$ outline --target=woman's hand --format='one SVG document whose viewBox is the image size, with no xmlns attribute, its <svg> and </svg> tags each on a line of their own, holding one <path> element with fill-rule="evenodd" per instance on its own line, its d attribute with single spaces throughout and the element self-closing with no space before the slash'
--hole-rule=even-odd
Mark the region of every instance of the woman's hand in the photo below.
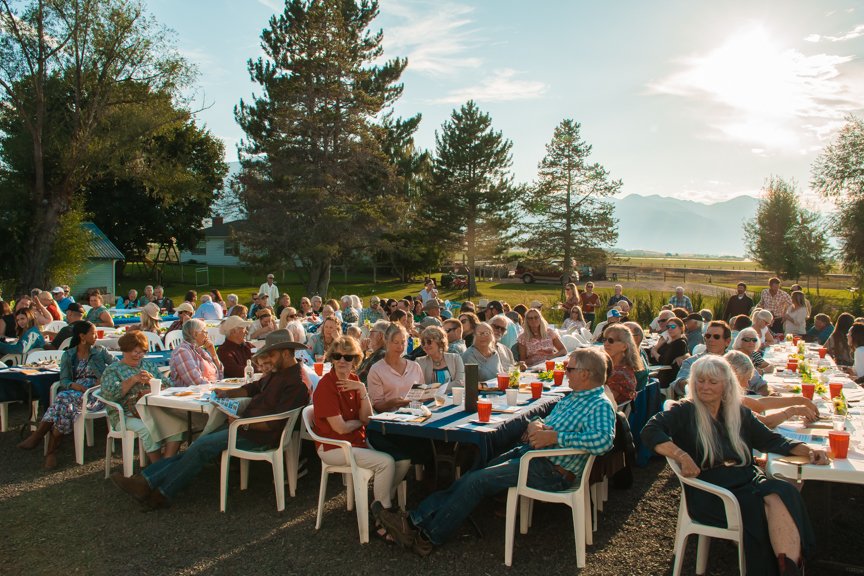
<svg viewBox="0 0 864 576">
<path fill-rule="evenodd" d="M 142 370 L 136 375 L 138 379 L 139 383 L 145 384 L 149 383 L 150 379 L 154 377 L 151 374 L 145 370 Z"/>
<path fill-rule="evenodd" d="M 676 461 L 680 464 L 682 476 L 689 478 L 697 477 L 701 473 L 701 469 L 685 451 L 682 450 L 676 459 Z"/>
<path fill-rule="evenodd" d="M 784 413 L 787 417 L 787 419 L 796 416 L 800 416 L 808 422 L 813 422 L 819 418 L 819 413 L 817 408 L 814 406 L 795 405 L 797 406 L 790 406 L 784 409 Z"/>
<path fill-rule="evenodd" d="M 345 380 L 337 380 L 337 387 L 340 392 L 359 391 L 365 391 L 365 385 L 362 383 L 364 382 L 347 379 Z"/>
</svg>

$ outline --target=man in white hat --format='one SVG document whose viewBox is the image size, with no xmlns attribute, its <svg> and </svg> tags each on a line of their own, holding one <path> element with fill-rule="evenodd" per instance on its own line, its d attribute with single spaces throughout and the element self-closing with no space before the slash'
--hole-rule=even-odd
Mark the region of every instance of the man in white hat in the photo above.
<svg viewBox="0 0 864 576">
<path fill-rule="evenodd" d="M 252 345 L 246 341 L 247 331 L 252 322 L 237 316 L 229 316 L 219 325 L 219 331 L 227 339 L 217 350 L 217 355 L 222 362 L 225 378 L 242 378 L 248 361 L 252 359 Z"/>
<path fill-rule="evenodd" d="M 266 294 L 269 299 L 269 304 L 274 305 L 278 302 L 279 294 L 280 294 L 278 288 L 274 283 L 275 276 L 271 273 L 267 275 L 266 282 L 261 284 L 258 291 L 259 295 Z"/>
<path fill-rule="evenodd" d="M 619 309 L 613 308 L 608 310 L 606 315 L 607 319 L 597 325 L 593 333 L 593 337 L 595 341 L 599 341 L 603 334 L 605 328 L 611 324 L 620 322 L 622 319 L 622 315 Z"/>
<path fill-rule="evenodd" d="M 65 313 L 71 303 L 74 303 L 74 298 L 67 295 L 63 287 L 59 286 L 55 286 L 51 292 L 52 296 L 56 302 L 58 307 L 61 312 Z"/>
<path fill-rule="evenodd" d="M 305 349 L 304 345 L 294 342 L 287 330 L 278 330 L 268 335 L 265 346 L 254 356 L 262 359 L 271 367 L 271 371 L 259 380 L 231 390 L 216 390 L 218 397 L 251 397 L 242 417 L 249 418 L 277 414 L 304 407 L 309 403 L 308 389 L 302 380 L 301 368 L 294 358 L 295 349 Z M 229 433 L 228 424 L 221 428 L 194 441 L 185 452 L 150 465 L 140 474 L 127 478 L 119 471 L 111 475 L 112 481 L 125 492 L 143 504 L 145 510 L 165 509 L 184 487 L 191 483 L 205 465 L 216 460 L 227 447 Z M 239 425 L 236 444 L 239 449 L 252 450 L 277 446 L 284 427 L 284 420 Z M 233 422 L 237 418 L 229 417 L 227 423 Z"/>
</svg>

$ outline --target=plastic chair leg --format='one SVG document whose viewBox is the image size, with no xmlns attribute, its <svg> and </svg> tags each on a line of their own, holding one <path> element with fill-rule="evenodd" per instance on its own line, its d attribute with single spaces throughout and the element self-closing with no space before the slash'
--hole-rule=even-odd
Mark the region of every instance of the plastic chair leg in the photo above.
<svg viewBox="0 0 864 576">
<path fill-rule="evenodd" d="M 83 466 L 84 460 L 85 424 L 85 418 L 83 414 L 73 423 L 73 435 L 75 455 L 76 463 Z"/>
<path fill-rule="evenodd" d="M 133 475 L 134 465 L 134 449 L 135 437 L 127 433 L 121 440 L 122 459 L 123 473 L 125 477 L 130 477 Z"/>
<path fill-rule="evenodd" d="M 326 495 L 327 483 L 329 475 L 326 470 L 326 466 L 322 464 L 321 479 L 320 483 L 318 505 L 315 530 L 321 529 L 322 518 L 325 499 Z"/>
<path fill-rule="evenodd" d="M 585 519 L 586 512 L 583 499 L 577 498 L 571 508 L 573 520 L 574 534 L 577 562 L 577 568 L 584 568 L 586 560 Z"/>
<path fill-rule="evenodd" d="M 517 506 L 519 499 L 518 492 L 515 487 L 510 487 L 508 491 L 506 510 L 505 531 L 505 566 L 511 566 L 514 546 L 516 517 L 517 513 Z"/>
<path fill-rule="evenodd" d="M 85 419 L 85 426 L 86 438 L 87 446 L 91 447 L 95 445 L 94 426 L 94 419 Z"/>
<path fill-rule="evenodd" d="M 360 481 L 353 481 L 354 488 L 357 519 L 360 538 L 360 544 L 367 544 L 369 541 L 369 520 L 368 515 L 369 511 L 368 494 L 368 483 Z"/>
<path fill-rule="evenodd" d="M 250 460 L 241 459 L 240 464 L 240 487 L 241 491 L 246 490 L 248 486 L 249 468 Z"/>
<path fill-rule="evenodd" d="M 105 475 L 106 480 L 110 475 L 111 461 L 113 450 L 113 438 L 107 438 L 106 442 L 105 463 L 104 461 Z"/>
<path fill-rule="evenodd" d="M 700 576 L 705 574 L 707 566 L 711 540 L 710 537 L 703 535 L 699 535 L 698 538 L 697 552 L 696 567 L 696 574 Z"/>
<path fill-rule="evenodd" d="M 527 534 L 530 523 L 530 499 L 524 496 L 520 498 L 520 534 Z"/>
<path fill-rule="evenodd" d="M 149 459 L 146 454 L 143 443 L 139 437 L 138 443 L 139 465 L 142 469 L 146 466 L 149 461 Z M 133 437 L 133 446 L 134 444 L 134 435 Z"/>
<path fill-rule="evenodd" d="M 578 495 L 577 498 L 581 498 L 585 512 L 583 515 L 583 519 L 585 539 L 586 545 L 593 545 L 593 531 L 596 530 L 596 525 L 593 520 L 593 508 L 591 502 L 590 493 L 587 489 L 582 491 L 582 494 Z"/>
<path fill-rule="evenodd" d="M 346 483 L 346 488 L 347 492 L 346 496 L 347 504 L 347 510 L 352 511 L 355 506 L 355 492 L 353 475 L 351 473 L 343 475 Z"/>
<path fill-rule="evenodd" d="M 282 512 L 285 508 L 285 495 L 284 466 L 282 452 L 276 451 L 271 462 L 272 466 L 277 507 L 277 511 Z"/>
<path fill-rule="evenodd" d="M 224 450 L 221 457 L 220 476 L 220 512 L 225 512 L 227 504 L 227 496 L 229 475 L 230 455 L 228 451 Z"/>
<path fill-rule="evenodd" d="M 8 410 L 9 402 L 2 402 L 0 405 L 0 432 L 8 432 Z"/>
<path fill-rule="evenodd" d="M 684 533 L 683 535 L 680 530 L 677 532 L 674 550 L 674 559 L 672 576 L 679 576 L 683 565 L 683 557 L 688 535 Z"/>
</svg>

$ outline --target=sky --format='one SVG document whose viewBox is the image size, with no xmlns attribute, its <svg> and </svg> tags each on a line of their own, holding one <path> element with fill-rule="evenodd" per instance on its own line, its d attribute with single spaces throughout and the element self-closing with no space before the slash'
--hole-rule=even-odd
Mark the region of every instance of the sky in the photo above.
<svg viewBox="0 0 864 576">
<path fill-rule="evenodd" d="M 744 194 L 757 195 L 766 178 L 773 175 L 797 181 L 807 203 L 818 208 L 818 200 L 808 193 L 811 164 L 843 124 L 847 114 L 864 114 L 864 3 L 858 1 L 806 0 L 695 2 L 671 0 L 601 2 L 537 0 L 531 3 L 512 0 L 457 1 L 380 0 L 380 15 L 372 25 L 383 30 L 385 57 L 408 57 L 408 66 L 402 77 L 405 92 L 394 109 L 400 116 L 423 115 L 416 139 L 418 146 L 434 151 L 435 133 L 455 109 L 471 98 L 492 117 L 493 127 L 513 142 L 513 172 L 517 181 L 531 183 L 555 126 L 567 117 L 580 122 L 583 138 L 594 147 L 591 158 L 623 181 L 622 194 L 658 195 L 713 203 Z M 248 76 L 247 61 L 261 56 L 260 35 L 269 18 L 283 7 L 281 0 L 144 0 L 154 18 L 175 32 L 178 50 L 197 66 L 199 73 L 194 95 L 200 121 L 226 143 L 226 161 L 237 160 L 236 145 L 244 135 L 232 116 L 235 104 L 261 91 Z"/>
</svg>

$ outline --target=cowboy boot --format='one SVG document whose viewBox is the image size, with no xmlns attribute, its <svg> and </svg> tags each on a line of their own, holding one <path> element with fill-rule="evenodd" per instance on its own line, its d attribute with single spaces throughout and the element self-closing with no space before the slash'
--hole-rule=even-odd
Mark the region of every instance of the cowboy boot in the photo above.
<svg viewBox="0 0 864 576">
<path fill-rule="evenodd" d="M 803 557 L 797 564 L 786 556 L 787 555 L 780 553 L 777 558 L 779 569 L 779 576 L 803 576 L 804 572 L 803 567 Z"/>
<path fill-rule="evenodd" d="M 55 469 L 57 465 L 56 452 L 62 440 L 63 436 L 52 431 L 49 437 L 48 449 L 44 461 L 44 470 L 50 470 Z"/>
<path fill-rule="evenodd" d="M 38 428 L 32 432 L 30 436 L 18 444 L 17 443 L 17 448 L 25 450 L 31 450 L 36 448 L 42 439 L 53 427 L 53 422 L 47 421 L 41 421 Z"/>
</svg>

